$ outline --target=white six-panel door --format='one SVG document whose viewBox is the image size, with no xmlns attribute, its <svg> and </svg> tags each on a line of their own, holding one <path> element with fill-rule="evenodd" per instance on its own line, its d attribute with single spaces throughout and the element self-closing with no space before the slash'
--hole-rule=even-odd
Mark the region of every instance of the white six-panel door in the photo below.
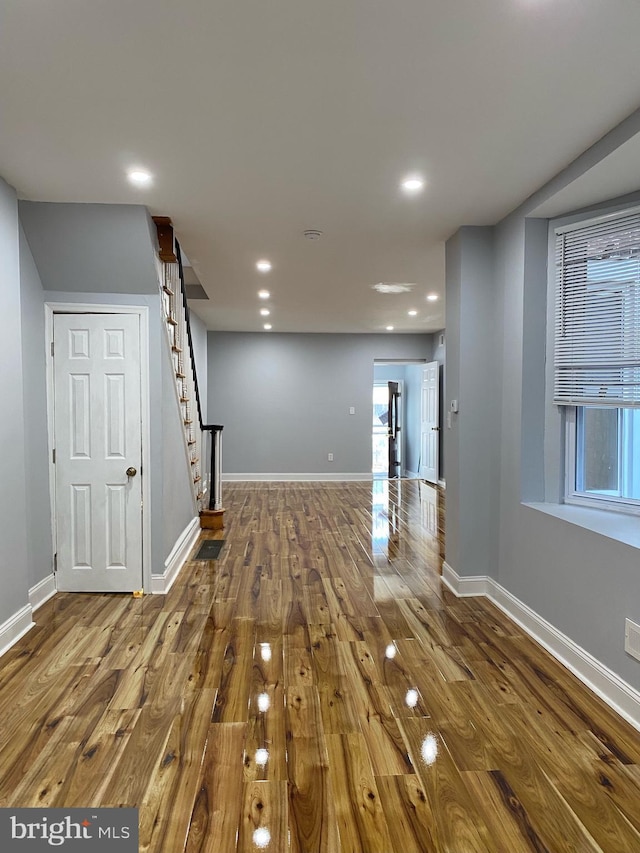
<svg viewBox="0 0 640 853">
<path fill-rule="evenodd" d="M 424 366 L 421 394 L 421 436 L 420 477 L 434 483 L 438 481 L 439 471 L 439 367 L 438 362 L 431 362 Z"/>
<path fill-rule="evenodd" d="M 140 340 L 139 316 L 131 314 L 54 314 L 54 421 L 57 563 L 57 589 L 68 591 L 112 591 L 129 592 L 142 587 L 141 428 Z"/>
</svg>

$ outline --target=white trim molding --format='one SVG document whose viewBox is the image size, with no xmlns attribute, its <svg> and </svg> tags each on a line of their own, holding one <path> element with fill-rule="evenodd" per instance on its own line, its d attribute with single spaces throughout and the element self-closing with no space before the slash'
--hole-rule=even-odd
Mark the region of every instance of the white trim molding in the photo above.
<svg viewBox="0 0 640 853">
<path fill-rule="evenodd" d="M 485 576 L 477 576 L 461 577 L 455 571 L 446 561 L 444 561 L 442 571 L 442 580 L 453 593 L 459 597 L 472 597 L 482 595 L 488 595 L 488 578 Z"/>
<path fill-rule="evenodd" d="M 32 619 L 32 609 L 31 604 L 27 604 L 10 617 L 5 622 L 0 625 L 0 656 L 6 652 L 35 625 Z"/>
<path fill-rule="evenodd" d="M 372 473 L 326 473 L 321 472 L 317 473 L 222 473 L 222 480 L 229 482 L 252 482 L 256 481 L 273 482 L 326 481 L 372 481 L 373 477 Z"/>
<path fill-rule="evenodd" d="M 168 593 L 175 581 L 200 533 L 200 522 L 199 517 L 195 516 L 180 535 L 165 562 L 165 572 L 161 575 L 151 575 L 151 593 L 156 594 L 164 594 Z"/>
<path fill-rule="evenodd" d="M 517 598 L 492 578 L 487 576 L 462 577 L 458 575 L 446 561 L 443 565 L 442 580 L 451 591 L 459 597 L 485 595 L 510 618 L 582 682 L 636 729 L 640 730 L 640 692 L 627 683 L 609 668 Z"/>
<path fill-rule="evenodd" d="M 29 600 L 31 608 L 34 612 L 57 593 L 55 575 L 51 573 L 29 589 Z"/>
</svg>

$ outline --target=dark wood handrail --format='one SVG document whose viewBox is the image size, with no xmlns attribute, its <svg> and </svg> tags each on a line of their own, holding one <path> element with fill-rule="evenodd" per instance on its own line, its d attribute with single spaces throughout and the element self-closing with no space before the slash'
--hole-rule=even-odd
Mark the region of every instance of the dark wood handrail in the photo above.
<svg viewBox="0 0 640 853">
<path fill-rule="evenodd" d="M 191 359 L 192 371 L 196 396 L 196 402 L 200 429 L 213 432 L 220 431 L 224 429 L 223 425 L 215 424 L 205 424 L 203 417 L 194 350 L 192 336 L 190 318 L 190 310 L 188 305 L 181 253 L 179 242 L 176 237 L 174 244 L 178 264 L 181 294 L 184 310 L 189 348 Z"/>
</svg>

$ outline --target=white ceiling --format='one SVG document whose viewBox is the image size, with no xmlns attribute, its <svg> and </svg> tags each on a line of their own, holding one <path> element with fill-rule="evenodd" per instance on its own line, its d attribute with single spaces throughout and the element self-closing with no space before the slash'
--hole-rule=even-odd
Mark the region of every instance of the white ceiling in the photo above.
<svg viewBox="0 0 640 853">
<path fill-rule="evenodd" d="M 430 331 L 444 327 L 444 240 L 461 225 L 494 223 L 640 105 L 640 1 L 628 0 L 330 0 L 312 3 L 301 0 L 59 0 L 35 5 L 24 0 L 3 0 L 0 18 L 0 173 L 28 200 L 147 204 L 153 213 L 171 216 L 180 240 L 211 300 L 194 304 L 210 329 L 261 330 L 257 289 L 267 286 L 270 292 L 274 331 L 381 331 L 390 323 L 400 331 Z M 124 171 L 133 164 L 148 167 L 156 177 L 152 188 L 143 191 L 127 185 Z M 423 172 L 428 184 L 422 196 L 407 198 L 397 188 L 402 175 Z M 415 282 L 413 295 L 385 296 L 370 289 L 378 281 Z M 273 260 L 273 272 L 262 277 L 253 266 L 260 256 Z M 305 241 L 301 232 L 312 227 L 325 232 L 321 241 Z M 424 300 L 430 290 L 442 296 L 435 306 Z"/>
</svg>

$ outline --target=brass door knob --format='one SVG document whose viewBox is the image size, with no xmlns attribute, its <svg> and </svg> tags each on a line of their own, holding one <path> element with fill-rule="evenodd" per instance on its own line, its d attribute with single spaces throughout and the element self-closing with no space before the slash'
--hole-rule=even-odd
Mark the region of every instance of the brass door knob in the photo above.
<svg viewBox="0 0 640 853">
<path fill-rule="evenodd" d="M 128 478 L 134 477 L 137 473 L 137 469 L 134 467 L 130 467 L 126 470 L 126 474 Z"/>
</svg>

